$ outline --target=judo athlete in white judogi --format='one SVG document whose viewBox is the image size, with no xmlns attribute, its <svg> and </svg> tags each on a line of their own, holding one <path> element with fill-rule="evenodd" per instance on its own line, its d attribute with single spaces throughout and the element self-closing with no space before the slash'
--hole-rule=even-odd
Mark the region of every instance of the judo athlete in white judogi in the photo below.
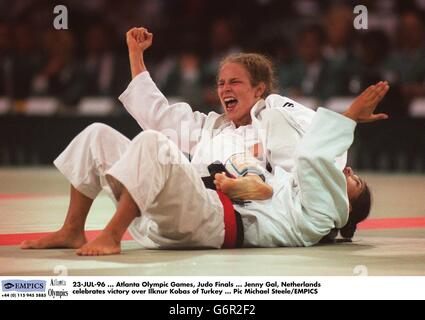
<svg viewBox="0 0 425 320">
<path fill-rule="evenodd" d="M 131 141 L 109 127 L 99 124 L 90 126 L 77 136 L 55 161 L 55 165 L 71 181 L 71 200 L 64 226 L 58 231 L 44 238 L 22 243 L 24 249 L 65 247 L 76 248 L 79 255 L 102 255 L 119 253 L 121 239 L 127 227 L 135 239 L 145 248 L 217 248 L 238 246 L 234 207 L 241 215 L 244 239 L 240 245 L 265 247 L 286 246 L 306 246 L 315 244 L 333 228 L 343 226 L 348 218 L 350 196 L 354 199 L 361 191 L 361 183 L 351 176 L 344 178 L 341 168 L 337 169 L 335 158 L 344 154 L 352 142 L 355 121 L 381 120 L 385 115 L 373 115 L 373 111 L 388 89 L 387 84 L 381 83 L 372 87 L 356 100 L 344 116 L 325 110 L 310 112 L 304 127 L 302 114 L 296 117 L 297 111 L 284 113 L 288 124 L 306 129 L 314 114 L 313 122 L 301 142 L 298 154 L 290 166 L 297 168 L 292 174 L 285 170 L 285 159 L 268 147 L 274 144 L 267 140 L 267 134 L 258 133 L 264 124 L 260 113 L 252 114 L 257 109 L 273 105 L 272 101 L 285 102 L 279 107 L 284 109 L 288 99 L 277 96 L 268 97 L 265 81 L 256 81 L 242 63 L 228 61 L 221 66 L 218 82 L 218 93 L 226 115 L 193 113 L 187 104 L 170 105 L 151 80 L 143 62 L 143 52 L 150 44 L 153 36 L 142 28 L 127 32 L 133 80 L 120 98 L 126 108 L 145 130 Z M 204 186 L 201 177 L 208 173 L 206 165 L 215 160 L 224 161 L 235 152 L 254 150 L 256 145 L 263 145 L 262 152 L 267 155 L 258 162 L 275 159 L 270 163 L 274 170 L 274 177 L 265 171 L 268 184 L 258 183 L 258 190 L 270 190 L 267 186 L 272 186 L 274 195 L 271 199 L 252 202 L 243 206 L 233 205 L 219 193 Z M 103 188 L 117 203 L 117 212 L 98 238 L 87 243 L 84 234 L 85 220 L 93 200 Z M 236 189 L 223 178 L 221 188 L 231 194 Z M 258 134 L 248 138 L 245 133 L 251 126 Z M 167 136 L 159 132 L 170 128 L 177 129 L 176 136 L 168 131 Z M 248 199 L 264 199 L 268 196 L 254 195 L 247 195 Z M 182 151 L 193 155 L 191 164 L 183 155 Z M 189 136 L 180 133 L 183 125 L 189 128 Z M 257 55 L 247 57 L 258 59 Z"/>
</svg>

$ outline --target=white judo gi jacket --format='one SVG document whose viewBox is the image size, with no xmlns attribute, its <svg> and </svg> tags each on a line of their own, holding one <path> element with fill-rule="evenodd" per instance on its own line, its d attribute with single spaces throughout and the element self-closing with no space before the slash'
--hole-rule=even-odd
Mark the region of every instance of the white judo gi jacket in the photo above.
<svg viewBox="0 0 425 320">
<path fill-rule="evenodd" d="M 348 218 L 348 204 L 345 180 L 341 170 L 345 163 L 347 149 L 351 143 L 348 132 L 345 136 L 326 122 L 338 122 L 334 118 L 343 117 L 325 110 L 315 117 L 319 123 L 313 130 L 333 128 L 319 135 L 311 134 L 299 149 L 304 151 L 295 155 L 296 146 L 304 134 L 308 132 L 315 112 L 287 98 L 277 95 L 271 95 L 264 100 L 260 100 L 251 110 L 252 124 L 258 129 L 265 156 L 274 170 L 274 177 L 269 177 L 268 182 L 273 186 L 274 194 L 272 199 L 261 201 L 253 201 L 243 207 L 234 206 L 241 214 L 245 230 L 245 246 L 271 247 L 276 246 L 307 246 L 315 244 L 333 228 L 343 226 Z M 195 165 L 203 146 L 210 144 L 216 133 L 232 124 L 225 116 L 211 111 L 208 115 L 193 111 L 187 103 L 177 103 L 170 105 L 150 77 L 149 72 L 143 72 L 134 78 L 119 99 L 144 130 L 155 130 L 163 133 L 176 143 L 181 151 L 192 156 Z M 200 176 L 208 175 L 207 162 L 197 167 Z M 316 150 L 326 150 L 325 154 L 317 157 Z M 308 161 L 310 152 L 315 163 Z M 340 156 L 339 167 L 334 159 Z M 350 131 L 349 125 L 345 125 L 345 130 Z M 296 171 L 292 174 L 288 173 L 293 170 L 295 165 Z M 325 135 L 333 135 L 331 140 Z M 330 144 L 323 148 L 323 143 Z"/>
<path fill-rule="evenodd" d="M 213 137 L 232 124 L 224 115 L 213 112 L 206 114 L 196 111 L 194 112 L 188 104 L 183 102 L 170 105 L 165 97 L 152 80 L 148 72 L 143 72 L 132 80 L 127 89 L 120 95 L 119 99 L 128 111 L 144 130 L 153 130 L 162 132 L 177 145 L 182 152 L 191 156 L 192 162 L 196 164 L 202 150 L 201 146 L 209 145 Z M 263 146 L 264 156 L 273 168 L 279 166 L 288 171 L 292 171 L 293 163 L 293 153 L 300 139 L 308 129 L 315 112 L 291 99 L 275 94 L 271 94 L 264 100 L 260 99 L 251 110 L 252 124 L 259 133 L 259 137 Z M 205 176 L 209 174 L 205 166 L 196 166 L 201 175 Z M 346 153 L 337 160 L 342 169 L 345 165 Z"/>
<path fill-rule="evenodd" d="M 317 243 L 334 228 L 342 228 L 348 220 L 349 206 L 347 192 L 346 179 L 340 167 L 335 160 L 346 152 L 352 143 L 354 135 L 355 122 L 344 116 L 323 108 L 319 108 L 313 119 L 309 129 L 300 141 L 293 160 L 294 166 L 291 173 L 280 167 L 276 167 L 273 178 L 267 181 L 273 188 L 273 198 L 262 201 L 254 201 L 244 206 L 235 205 L 236 210 L 244 217 L 245 240 L 245 246 L 310 246 Z"/>
</svg>

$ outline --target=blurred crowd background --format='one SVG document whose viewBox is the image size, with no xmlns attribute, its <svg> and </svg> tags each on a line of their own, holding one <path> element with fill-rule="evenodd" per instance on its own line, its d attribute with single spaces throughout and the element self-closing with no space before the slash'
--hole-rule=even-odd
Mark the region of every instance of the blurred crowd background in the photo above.
<svg viewBox="0 0 425 320">
<path fill-rule="evenodd" d="M 382 108 L 393 116 L 408 117 L 413 115 L 408 111 L 413 99 L 425 96 L 425 1 L 391 0 L 357 1 L 271 0 L 235 0 L 229 1 L 181 0 L 83 0 L 61 1 L 68 9 L 68 30 L 54 30 L 53 25 L 53 9 L 59 2 L 42 0 L 0 0 L 0 97 L 7 98 L 7 112 L 25 112 L 25 103 L 29 98 L 49 96 L 57 98 L 59 105 L 55 112 L 74 113 L 84 97 L 110 97 L 114 102 L 113 112 L 121 112 L 117 97 L 131 81 L 125 41 L 125 32 L 133 26 L 144 26 L 154 33 L 154 45 L 146 52 L 147 65 L 152 76 L 162 91 L 173 100 L 187 101 L 198 111 L 220 110 L 215 91 L 215 80 L 218 64 L 222 57 L 232 52 L 249 51 L 266 53 L 274 61 L 280 94 L 304 101 L 312 107 L 323 106 L 332 98 L 355 96 L 368 85 L 382 79 L 390 81 L 391 91 Z M 355 30 L 353 26 L 353 9 L 359 3 L 368 8 L 368 30 Z"/>
<path fill-rule="evenodd" d="M 378 110 L 390 113 L 390 120 L 371 125 L 358 126 L 357 137 L 350 153 L 350 164 L 357 168 L 368 170 L 425 172 L 425 0 L 366 0 L 362 1 L 300 0 L 90 0 L 0 0 L 0 165 L 50 164 L 77 133 L 94 121 L 107 123 L 131 138 L 140 132 L 140 128 L 117 99 L 131 80 L 125 34 L 131 27 L 144 26 L 154 33 L 154 42 L 145 55 L 148 68 L 157 85 L 171 101 L 184 101 L 190 103 L 194 110 L 222 112 L 215 90 L 218 63 L 227 54 L 241 51 L 265 53 L 274 61 L 279 93 L 292 98 L 314 109 L 321 105 L 337 111 L 345 110 L 356 95 L 369 85 L 380 80 L 387 80 L 392 88 Z M 68 13 L 68 30 L 55 30 L 53 9 L 58 4 L 66 6 Z M 353 25 L 355 6 L 362 4 L 368 9 L 368 29 L 356 30 Z"/>
</svg>

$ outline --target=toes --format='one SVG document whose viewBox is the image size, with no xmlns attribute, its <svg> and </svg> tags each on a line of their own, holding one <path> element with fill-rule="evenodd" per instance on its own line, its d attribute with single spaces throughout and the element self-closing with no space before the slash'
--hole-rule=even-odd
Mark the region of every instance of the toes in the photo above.
<svg viewBox="0 0 425 320">
<path fill-rule="evenodd" d="M 22 242 L 20 246 L 21 249 L 36 249 L 37 247 L 37 242 L 35 241 L 30 240 L 26 240 Z"/>
<path fill-rule="evenodd" d="M 23 249 L 27 249 L 31 248 L 30 243 L 29 241 L 24 241 L 20 244 L 20 248 Z"/>
<path fill-rule="evenodd" d="M 106 245 L 102 245 L 94 243 L 89 243 L 76 250 L 75 253 L 80 256 L 100 256 L 107 255 L 118 254 L 122 251 L 121 250 L 120 246 Z"/>
<path fill-rule="evenodd" d="M 83 247 L 77 250 L 76 249 L 76 254 L 82 256 L 94 256 L 105 255 L 104 250 L 94 247 L 95 248 L 89 247 Z"/>
<path fill-rule="evenodd" d="M 80 256 L 86 256 L 88 251 L 88 248 L 85 246 L 82 247 L 76 250 L 76 254 Z"/>
</svg>

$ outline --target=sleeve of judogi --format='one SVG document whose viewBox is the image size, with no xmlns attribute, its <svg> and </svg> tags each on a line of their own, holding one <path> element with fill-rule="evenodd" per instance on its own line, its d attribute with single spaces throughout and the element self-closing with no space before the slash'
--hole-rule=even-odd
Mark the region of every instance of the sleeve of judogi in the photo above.
<svg viewBox="0 0 425 320">
<path fill-rule="evenodd" d="M 166 98 L 158 88 L 150 76 L 149 72 L 145 71 L 136 76 L 130 83 L 125 91 L 118 97 L 130 114 L 144 130 L 153 130 L 160 131 L 177 144 L 181 151 L 189 154 L 193 145 L 197 143 L 199 138 L 200 132 L 205 122 L 207 115 L 200 112 L 193 112 L 188 103 L 180 103 L 170 104 Z"/>
<path fill-rule="evenodd" d="M 335 158 L 341 155 L 348 150 L 353 141 L 356 122 L 344 116 L 324 108 L 319 108 L 313 119 L 311 126 L 302 139 L 296 153 L 295 168 L 295 178 L 298 183 L 302 208 L 304 213 L 310 217 L 310 221 L 319 229 L 328 230 L 335 227 L 339 228 L 346 224 L 348 217 L 349 206 L 347 192 L 346 179 L 340 168 L 338 168 L 335 162 Z"/>
<path fill-rule="evenodd" d="M 263 142 L 265 145 L 265 150 L 267 159 L 273 169 L 277 166 L 283 168 L 285 171 L 292 172 L 294 165 L 294 160 L 295 152 L 302 137 L 308 129 L 315 114 L 315 111 L 295 101 L 283 96 L 275 94 L 270 94 L 265 101 L 267 107 L 261 113 L 261 127 L 263 130 L 260 135 L 264 137 Z"/>
<path fill-rule="evenodd" d="M 265 151 L 267 159 L 273 169 L 276 167 L 280 167 L 288 172 L 292 172 L 294 165 L 295 153 L 303 134 L 296 130 L 287 120 L 278 108 L 274 108 L 263 111 L 262 116 L 262 127 L 265 137 Z"/>
</svg>

